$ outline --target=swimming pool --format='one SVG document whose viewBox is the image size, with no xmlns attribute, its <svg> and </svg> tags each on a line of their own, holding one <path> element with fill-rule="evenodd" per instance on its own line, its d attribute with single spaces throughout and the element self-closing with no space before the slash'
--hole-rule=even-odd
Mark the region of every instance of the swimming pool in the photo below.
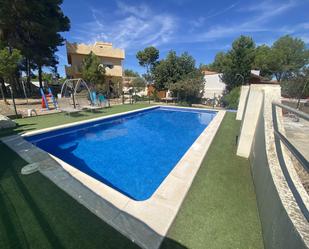
<svg viewBox="0 0 309 249">
<path fill-rule="evenodd" d="M 133 199 L 139 201 L 149 199 L 174 167 L 215 116 L 216 112 L 202 110 L 160 107 L 154 108 L 92 122 L 26 137 L 27 140 L 42 149 L 92 177 L 106 184 Z"/>
</svg>

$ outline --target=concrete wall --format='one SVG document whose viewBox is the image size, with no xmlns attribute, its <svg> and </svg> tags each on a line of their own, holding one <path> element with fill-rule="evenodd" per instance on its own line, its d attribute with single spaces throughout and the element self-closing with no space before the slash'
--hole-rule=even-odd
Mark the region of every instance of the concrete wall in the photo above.
<svg viewBox="0 0 309 249">
<path fill-rule="evenodd" d="M 203 98 L 210 98 L 219 97 L 223 95 L 226 85 L 221 79 L 220 76 L 220 74 L 212 74 L 210 75 L 205 75 L 204 78 L 205 83 L 204 90 Z"/>
<path fill-rule="evenodd" d="M 241 130 L 238 142 L 237 155 L 243 157 L 248 158 L 250 154 L 252 144 L 260 111 L 261 111 L 262 104 L 264 95 L 263 91 L 264 85 L 251 85 L 249 90 L 249 94 L 248 99 L 245 103 L 244 109 L 244 113 L 241 126 Z M 242 90 L 246 91 L 246 87 Z"/>
<path fill-rule="evenodd" d="M 239 102 L 237 110 L 236 120 L 242 120 L 243 114 L 244 113 L 247 100 L 248 96 L 249 89 L 249 85 L 246 85 L 241 87 L 241 91 L 240 95 Z"/>
<path fill-rule="evenodd" d="M 280 156 L 277 152 L 275 141 L 272 109 L 271 102 L 280 99 L 280 86 L 264 86 L 262 91 L 263 95 L 262 107 L 258 113 L 251 150 L 249 157 L 252 175 L 255 187 L 259 213 L 262 229 L 264 244 L 266 249 L 302 249 L 309 248 L 309 225 L 290 188 L 285 175 L 282 169 L 282 162 L 279 160 Z M 285 164 L 289 172 L 295 171 L 291 161 L 287 160 Z M 300 195 L 304 197 L 304 200 L 308 206 L 308 197 L 305 191 L 301 190 Z M 280 157 L 285 158 L 291 157 L 284 148 Z M 300 187 L 299 181 L 293 176 L 293 182 Z M 279 119 L 282 117 L 278 111 L 277 118 Z"/>
</svg>

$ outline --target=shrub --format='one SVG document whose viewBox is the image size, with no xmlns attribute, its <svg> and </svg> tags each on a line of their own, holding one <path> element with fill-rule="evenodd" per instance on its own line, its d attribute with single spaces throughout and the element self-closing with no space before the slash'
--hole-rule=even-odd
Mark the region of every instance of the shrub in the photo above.
<svg viewBox="0 0 309 249">
<path fill-rule="evenodd" d="M 238 104 L 240 95 L 240 87 L 237 87 L 233 89 L 228 93 L 222 97 L 222 103 L 224 107 L 228 109 L 232 109 L 236 110 L 238 108 Z"/>
</svg>

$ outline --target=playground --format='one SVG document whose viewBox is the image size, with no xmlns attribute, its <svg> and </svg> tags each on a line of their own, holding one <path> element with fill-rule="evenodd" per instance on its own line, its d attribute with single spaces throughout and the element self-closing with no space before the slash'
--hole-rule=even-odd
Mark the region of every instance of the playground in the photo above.
<svg viewBox="0 0 309 249">
<path fill-rule="evenodd" d="M 0 99 L 0 114 L 13 118 L 18 117 L 27 117 L 58 113 L 63 111 L 68 112 L 76 112 L 87 109 L 89 110 L 93 110 L 114 105 L 122 104 L 124 99 L 120 98 L 107 99 L 103 94 L 97 92 L 81 79 L 71 79 L 66 81 L 61 85 L 61 89 L 54 91 L 52 87 L 46 86 L 42 88 L 36 88 L 33 92 L 36 94 L 29 94 L 23 87 L 23 95 L 16 97 L 12 95 L 7 96 L 6 101 Z"/>
<path fill-rule="evenodd" d="M 16 106 L 18 114 L 21 117 L 27 117 L 28 115 L 28 109 L 32 109 L 36 110 L 37 115 L 42 115 L 61 112 L 60 110 L 51 107 L 49 110 L 42 108 L 42 102 L 41 98 L 29 98 L 28 101 L 26 99 L 22 98 L 16 98 L 15 101 Z M 7 99 L 8 104 L 5 104 L 3 100 L 0 100 L 0 114 L 10 117 L 16 116 L 15 115 L 15 113 L 12 99 Z"/>
</svg>

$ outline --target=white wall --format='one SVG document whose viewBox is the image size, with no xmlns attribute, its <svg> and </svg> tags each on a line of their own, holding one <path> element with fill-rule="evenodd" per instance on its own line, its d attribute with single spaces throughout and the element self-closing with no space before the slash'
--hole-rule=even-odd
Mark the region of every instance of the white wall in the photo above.
<svg viewBox="0 0 309 249">
<path fill-rule="evenodd" d="M 226 86 L 225 83 L 223 83 L 220 77 L 221 74 L 212 74 L 210 75 L 205 75 L 204 78 L 205 82 L 203 99 L 204 98 L 214 98 L 214 94 L 217 97 L 222 96 Z"/>
</svg>

